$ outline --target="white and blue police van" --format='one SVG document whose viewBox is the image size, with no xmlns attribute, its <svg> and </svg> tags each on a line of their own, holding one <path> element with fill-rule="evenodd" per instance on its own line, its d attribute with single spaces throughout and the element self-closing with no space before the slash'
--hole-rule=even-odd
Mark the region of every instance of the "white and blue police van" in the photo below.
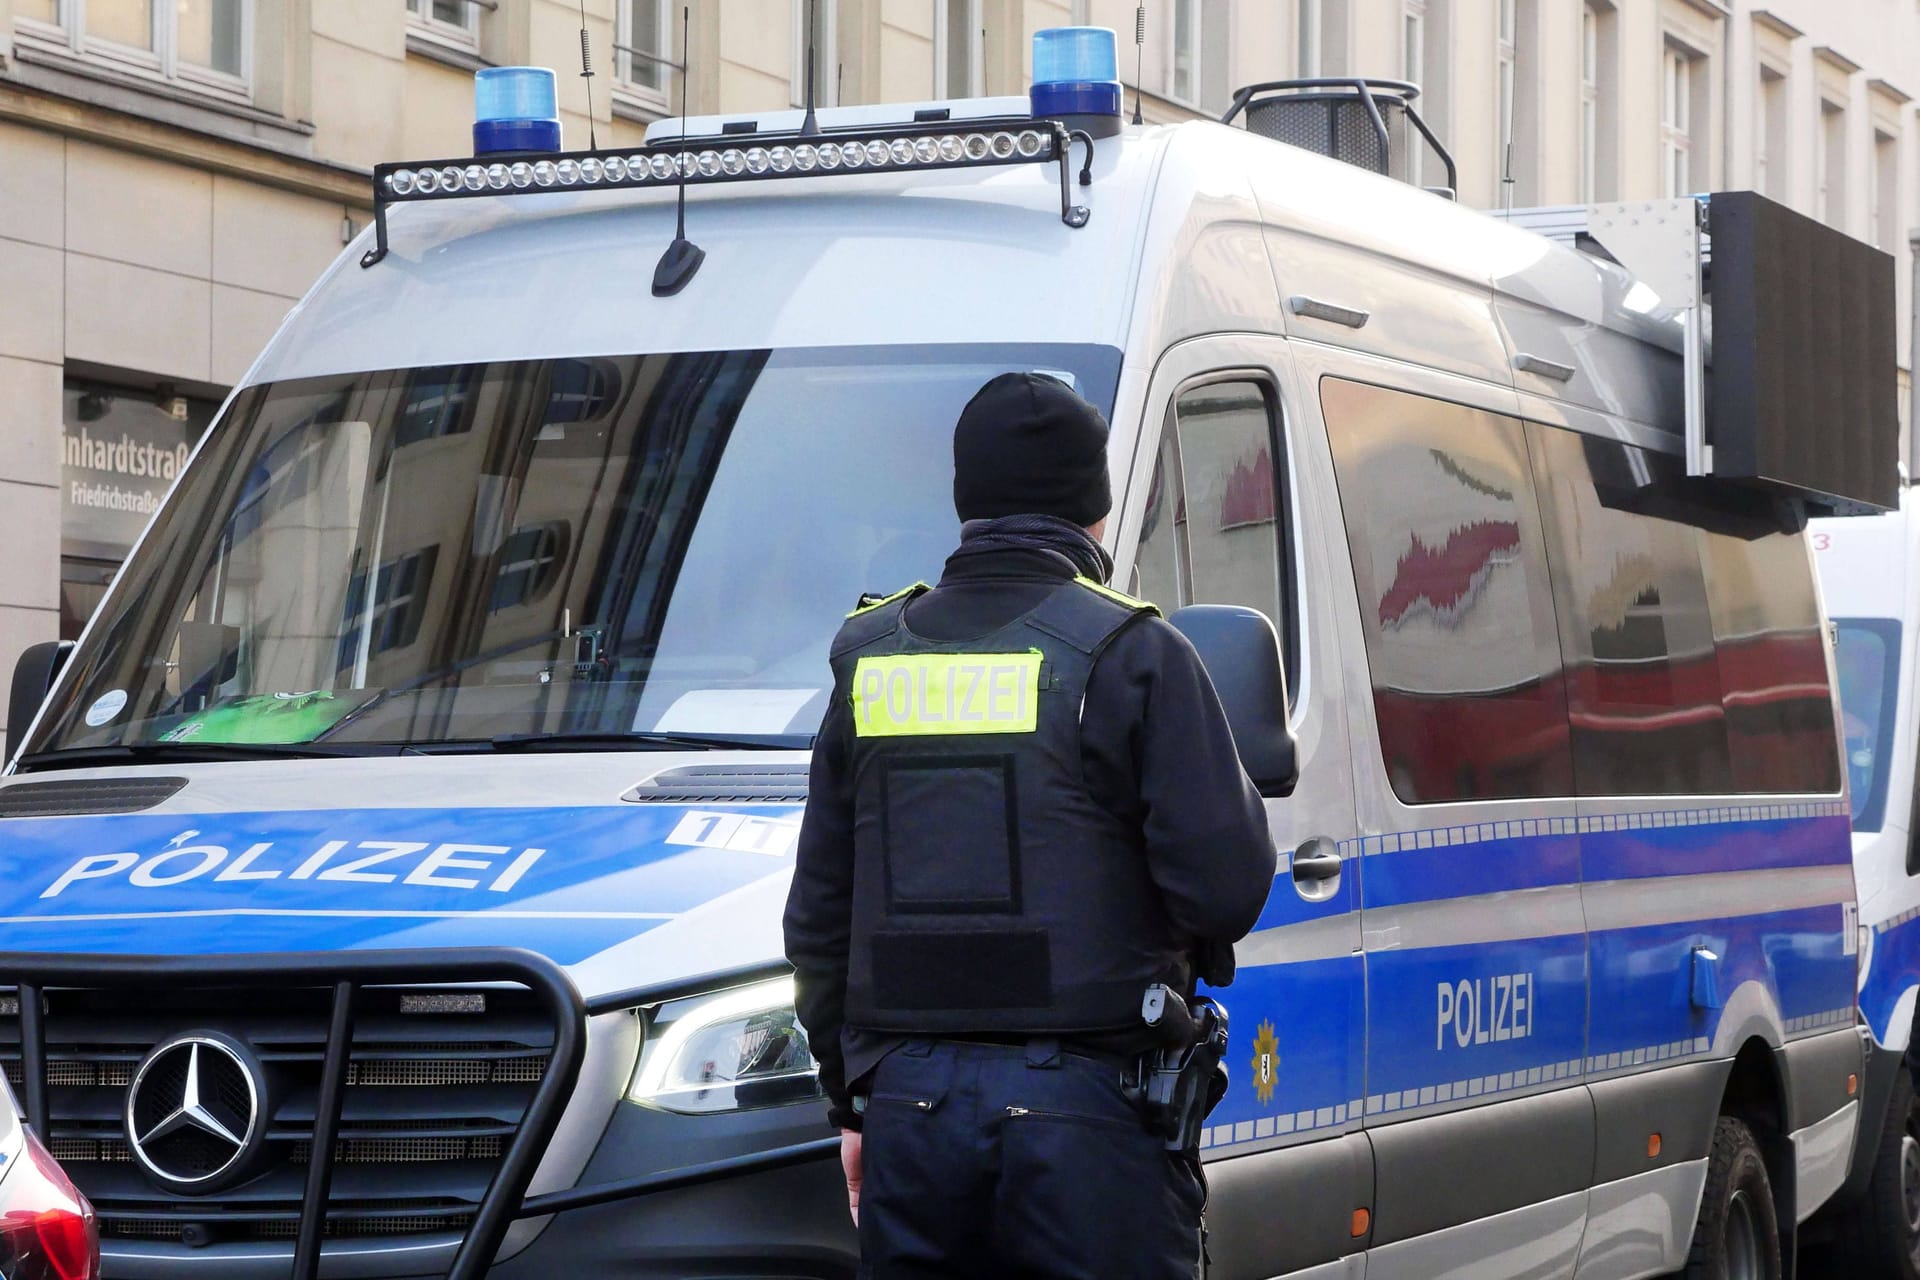
<svg viewBox="0 0 1920 1280">
<path fill-rule="evenodd" d="M 1250 86 L 1223 124 L 1125 125 L 1110 32 L 1042 32 L 1033 96 L 670 121 L 629 150 L 559 152 L 550 72 L 483 72 L 476 156 L 378 167 L 376 221 L 297 306 L 226 404 L 76 647 L 29 650 L 14 675 L 11 773 L 0 787 L 1 1057 L 31 1119 L 99 1211 L 107 1278 L 852 1276 L 857 1258 L 779 930 L 834 632 L 861 595 L 935 577 L 954 542 L 949 435 L 963 403 L 994 374 L 1037 369 L 1067 380 L 1112 420 L 1115 585 L 1158 602 L 1201 647 L 1286 856 L 1257 930 L 1239 945 L 1228 1093 L 1205 1127 L 1214 1277 L 1394 1278 L 1789 1274 L 1797 1227 L 1845 1180 L 1860 1118 L 1855 890 L 1831 653 L 1804 527 L 1808 515 L 1892 506 L 1892 270 L 1888 259 L 1749 194 L 1500 221 L 1415 184 L 1453 170 L 1412 109 L 1413 85 L 1353 81 Z"/>
<path fill-rule="evenodd" d="M 1848 1181 L 1818 1221 L 1822 1245 L 1849 1274 L 1909 1278 L 1920 1276 L 1920 1114 L 1910 1062 L 1920 982 L 1920 865 L 1914 847 L 1917 728 L 1914 677 L 1920 650 L 1920 513 L 1911 488 L 1901 488 L 1899 509 L 1876 517 L 1814 520 L 1809 526 L 1817 569 L 1833 632 L 1849 794 L 1861 934 L 1859 977 L 1861 1022 L 1872 1035 L 1863 1082 L 1861 1130 Z"/>
</svg>

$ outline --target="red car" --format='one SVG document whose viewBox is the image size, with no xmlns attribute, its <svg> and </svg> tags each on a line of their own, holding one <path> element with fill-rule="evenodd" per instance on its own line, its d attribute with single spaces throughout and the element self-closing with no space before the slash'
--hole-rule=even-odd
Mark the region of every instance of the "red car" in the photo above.
<svg viewBox="0 0 1920 1280">
<path fill-rule="evenodd" d="M 98 1228 L 93 1210 L 37 1136 L 25 1126 L 10 1090 L 0 1081 L 0 1280 L 98 1280 L 100 1273 Z"/>
</svg>

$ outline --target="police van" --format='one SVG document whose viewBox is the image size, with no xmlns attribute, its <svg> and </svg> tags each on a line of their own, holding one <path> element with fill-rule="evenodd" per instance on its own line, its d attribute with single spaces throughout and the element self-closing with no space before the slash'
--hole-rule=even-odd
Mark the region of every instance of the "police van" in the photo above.
<svg viewBox="0 0 1920 1280">
<path fill-rule="evenodd" d="M 1917 746 L 1914 672 L 1920 649 L 1920 512 L 1910 488 L 1901 489 L 1900 509 L 1878 517 L 1812 521 L 1809 529 L 1821 586 L 1833 630 L 1860 913 L 1859 1015 L 1872 1036 L 1863 1082 L 1861 1131 L 1848 1181 L 1819 1223 L 1834 1254 L 1856 1274 L 1909 1278 L 1920 1275 L 1920 1107 L 1906 1058 L 1912 1048 L 1920 981 L 1920 866 L 1913 845 Z"/>
<path fill-rule="evenodd" d="M 1892 269 L 1887 259 L 1749 194 L 1498 220 L 1450 200 L 1452 163 L 1417 118 L 1412 85 L 1357 81 L 1251 86 L 1224 123 L 1125 125 L 1110 32 L 1042 32 L 1032 96 L 669 121 L 631 150 L 560 153 L 550 72 L 483 72 L 476 156 L 378 167 L 376 221 L 296 307 L 225 406 L 75 649 L 30 650 L 14 674 L 11 776 L 0 786 L 1 1056 L 32 1120 L 100 1213 L 106 1277 L 851 1276 L 855 1247 L 779 927 L 836 627 L 861 596 L 935 577 L 955 539 L 948 443 L 961 406 L 992 375 L 1038 369 L 1068 381 L 1112 420 L 1115 586 L 1157 602 L 1202 650 L 1286 858 L 1232 988 L 1231 1088 L 1204 1130 L 1215 1277 L 1783 1275 L 1801 1224 L 1845 1179 L 1861 1112 L 1855 893 L 1831 654 L 1804 529 L 1807 515 L 1892 505 Z"/>
</svg>

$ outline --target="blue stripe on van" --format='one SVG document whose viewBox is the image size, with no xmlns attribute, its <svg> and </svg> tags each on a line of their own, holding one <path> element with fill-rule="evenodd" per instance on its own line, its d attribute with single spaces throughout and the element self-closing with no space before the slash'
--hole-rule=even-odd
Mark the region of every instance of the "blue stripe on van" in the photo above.
<svg viewBox="0 0 1920 1280">
<path fill-rule="evenodd" d="M 1783 1022 L 1823 1018 L 1852 1006 L 1854 965 L 1842 944 L 1844 909 L 1839 905 L 1592 933 L 1589 937 L 1594 982 L 1588 1054 L 1604 1056 L 1712 1036 L 1718 1024 L 1718 1011 L 1694 1009 L 1689 1001 L 1690 952 L 1702 946 L 1720 957 L 1720 991 L 1726 998 L 1744 983 L 1756 983 L 1775 995 Z"/>
<path fill-rule="evenodd" d="M 1855 966 L 1843 943 L 1845 908 L 1840 902 L 1727 917 L 1704 898 L 1701 919 L 1551 936 L 1419 948 L 1387 942 L 1359 957 L 1248 966 L 1225 997 L 1235 1012 L 1231 1088 L 1207 1127 L 1208 1148 L 1255 1149 L 1339 1129 L 1363 1115 L 1372 1123 L 1563 1086 L 1596 1074 L 1641 1070 L 1709 1053 L 1723 1012 L 1692 1007 L 1690 952 L 1702 946 L 1721 956 L 1720 989 L 1724 998 L 1750 982 L 1766 990 L 1788 1039 L 1850 1025 Z M 1459 908 L 1512 923 L 1525 901 L 1502 903 L 1491 895 L 1547 887 L 1597 882 L 1848 865 L 1848 818 L 1835 801 L 1453 827 L 1349 841 L 1367 854 L 1349 861 L 1341 892 L 1349 896 L 1357 872 L 1365 904 L 1374 910 L 1486 896 Z M 1269 929 L 1345 914 L 1345 906 L 1302 903 L 1283 871 L 1259 927 Z M 1270 1019 L 1282 1059 L 1275 1088 L 1264 1102 L 1253 1089 L 1255 1036 Z M 1909 930 L 1879 939 L 1888 968 L 1920 981 L 1920 917 Z M 1524 1001 L 1515 1000 L 1516 975 L 1523 975 Z"/>
<path fill-rule="evenodd" d="M 1586 878 L 1590 881 L 1844 864 L 1851 861 L 1850 827 L 1844 812 L 1806 816 L 1755 818 L 1690 825 L 1589 832 L 1581 836 Z"/>
<path fill-rule="evenodd" d="M 1878 1043 L 1887 1044 L 1892 1034 L 1892 1020 L 1899 1002 L 1905 992 L 1920 984 L 1920 908 L 1873 926 L 1868 974 L 1859 996 L 1859 1005 Z"/>
<path fill-rule="evenodd" d="M 1612 880 L 1849 864 L 1849 825 L 1843 811 L 1716 820 L 1714 814 L 1754 814 L 1754 809 L 1688 811 L 1581 820 L 1579 833 L 1500 834 L 1494 830 L 1520 824 L 1487 824 L 1399 833 L 1399 850 L 1384 848 L 1362 859 L 1361 876 L 1366 906 L 1385 907 L 1527 889 Z M 1676 825 L 1628 826 L 1628 820 L 1673 821 Z M 1374 849 L 1378 838 L 1368 837 L 1361 845 Z M 1606 830 L 1601 822 L 1623 824 Z"/>
<path fill-rule="evenodd" d="M 1580 878 L 1580 838 L 1571 834 L 1492 838 L 1465 846 L 1413 848 L 1363 859 L 1362 878 L 1364 902 L 1367 907 L 1384 907 L 1517 890 L 1575 884 Z"/>
</svg>

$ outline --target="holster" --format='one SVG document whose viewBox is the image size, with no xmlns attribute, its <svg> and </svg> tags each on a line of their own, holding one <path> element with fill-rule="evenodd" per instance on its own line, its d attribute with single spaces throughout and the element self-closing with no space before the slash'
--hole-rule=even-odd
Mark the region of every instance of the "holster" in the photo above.
<svg viewBox="0 0 1920 1280">
<path fill-rule="evenodd" d="M 1180 1020 L 1188 1029 L 1177 1041 L 1143 1056 L 1129 1091 L 1135 1095 L 1150 1129 L 1161 1137 L 1169 1151 L 1196 1152 L 1205 1120 L 1227 1091 L 1228 1075 L 1224 1062 L 1229 1036 L 1228 1011 L 1210 997 L 1196 997 L 1182 1010 L 1187 1016 Z"/>
</svg>

